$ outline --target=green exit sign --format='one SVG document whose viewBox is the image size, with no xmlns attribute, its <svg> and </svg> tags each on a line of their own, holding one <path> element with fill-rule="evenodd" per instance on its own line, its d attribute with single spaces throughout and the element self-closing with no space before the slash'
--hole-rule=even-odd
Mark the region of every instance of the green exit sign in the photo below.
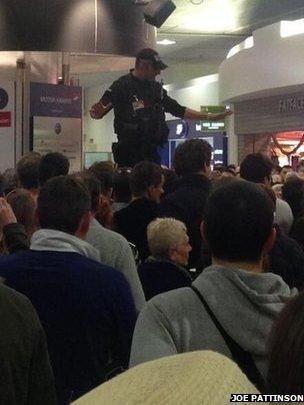
<svg viewBox="0 0 304 405">
<path fill-rule="evenodd" d="M 214 131 L 224 131 L 225 129 L 225 120 L 214 121 L 206 120 L 202 120 L 201 123 L 201 131 L 211 132 Z M 225 106 L 201 106 L 201 112 L 208 113 L 221 113 L 226 111 L 226 110 Z"/>
</svg>

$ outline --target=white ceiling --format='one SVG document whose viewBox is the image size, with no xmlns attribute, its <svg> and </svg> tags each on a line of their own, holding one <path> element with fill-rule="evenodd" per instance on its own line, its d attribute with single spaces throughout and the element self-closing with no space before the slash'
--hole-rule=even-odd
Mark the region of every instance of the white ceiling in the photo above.
<svg viewBox="0 0 304 405">
<path fill-rule="evenodd" d="M 175 45 L 166 46 L 158 45 L 157 50 L 166 61 L 186 61 L 198 59 L 205 63 L 212 61 L 218 66 L 225 58 L 229 50 L 235 45 L 251 34 L 256 29 L 284 19 L 295 19 L 304 18 L 304 0 L 202 0 L 202 4 L 196 5 L 192 4 L 201 0 L 173 0 L 177 8 L 158 31 L 158 39 L 168 39 L 176 41 Z M 92 73 L 112 71 L 106 76 L 113 77 L 113 71 L 117 71 L 127 70 L 134 64 L 130 58 L 118 58 L 113 56 L 91 55 L 73 55 L 71 61 L 72 74 L 87 72 L 81 78 L 84 85 L 94 82 Z"/>
<path fill-rule="evenodd" d="M 296 18 L 301 18 L 304 14 L 304 4 L 303 0 L 202 0 L 200 4 L 196 5 L 191 2 L 199 2 L 200 0 L 173 0 L 176 6 L 176 9 L 158 31 L 162 33 L 223 33 L 246 34 L 259 27 L 267 25 L 286 17 L 289 19 Z"/>
<path fill-rule="evenodd" d="M 304 0 L 203 0 L 200 5 L 195 5 L 189 0 L 173 0 L 177 8 L 158 31 L 158 39 L 168 39 L 176 41 L 176 45 L 166 46 L 158 45 L 157 49 L 160 54 L 168 59 L 176 59 L 180 60 L 192 58 L 215 59 L 219 58 L 223 60 L 231 48 L 245 38 L 251 35 L 253 30 L 284 19 L 298 19 L 304 17 Z M 194 2 L 199 2 L 200 0 L 192 0 Z"/>
</svg>

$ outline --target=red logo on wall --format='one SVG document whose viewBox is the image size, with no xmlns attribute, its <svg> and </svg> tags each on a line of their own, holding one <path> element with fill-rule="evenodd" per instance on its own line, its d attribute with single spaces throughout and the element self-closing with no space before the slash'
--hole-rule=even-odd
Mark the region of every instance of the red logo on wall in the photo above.
<svg viewBox="0 0 304 405">
<path fill-rule="evenodd" d="M 11 112 L 0 112 L 0 127 L 11 127 Z"/>
</svg>

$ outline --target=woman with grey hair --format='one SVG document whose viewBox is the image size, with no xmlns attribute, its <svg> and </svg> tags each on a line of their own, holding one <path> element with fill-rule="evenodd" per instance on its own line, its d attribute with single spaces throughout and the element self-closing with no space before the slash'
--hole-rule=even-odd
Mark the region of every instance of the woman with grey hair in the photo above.
<svg viewBox="0 0 304 405">
<path fill-rule="evenodd" d="M 158 294 L 171 290 L 191 285 L 191 277 L 185 267 L 188 263 L 189 253 L 191 249 L 186 227 L 184 223 L 173 218 L 156 218 L 147 226 L 147 234 L 148 244 L 151 255 L 144 263 L 139 266 L 138 271 L 143 287 L 145 294 L 147 300 Z"/>
</svg>

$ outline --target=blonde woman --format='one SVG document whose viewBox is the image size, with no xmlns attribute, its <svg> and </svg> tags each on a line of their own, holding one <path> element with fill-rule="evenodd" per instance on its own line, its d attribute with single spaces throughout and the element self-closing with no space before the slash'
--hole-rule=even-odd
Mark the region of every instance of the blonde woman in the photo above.
<svg viewBox="0 0 304 405">
<path fill-rule="evenodd" d="M 189 273 L 185 268 L 188 263 L 189 253 L 192 249 L 190 245 L 186 227 L 184 223 L 172 218 L 156 218 L 147 226 L 147 237 L 149 248 L 151 255 L 144 263 L 139 266 L 138 270 L 145 294 L 147 300 L 160 293 L 186 286 L 191 285 L 191 278 Z"/>
</svg>

